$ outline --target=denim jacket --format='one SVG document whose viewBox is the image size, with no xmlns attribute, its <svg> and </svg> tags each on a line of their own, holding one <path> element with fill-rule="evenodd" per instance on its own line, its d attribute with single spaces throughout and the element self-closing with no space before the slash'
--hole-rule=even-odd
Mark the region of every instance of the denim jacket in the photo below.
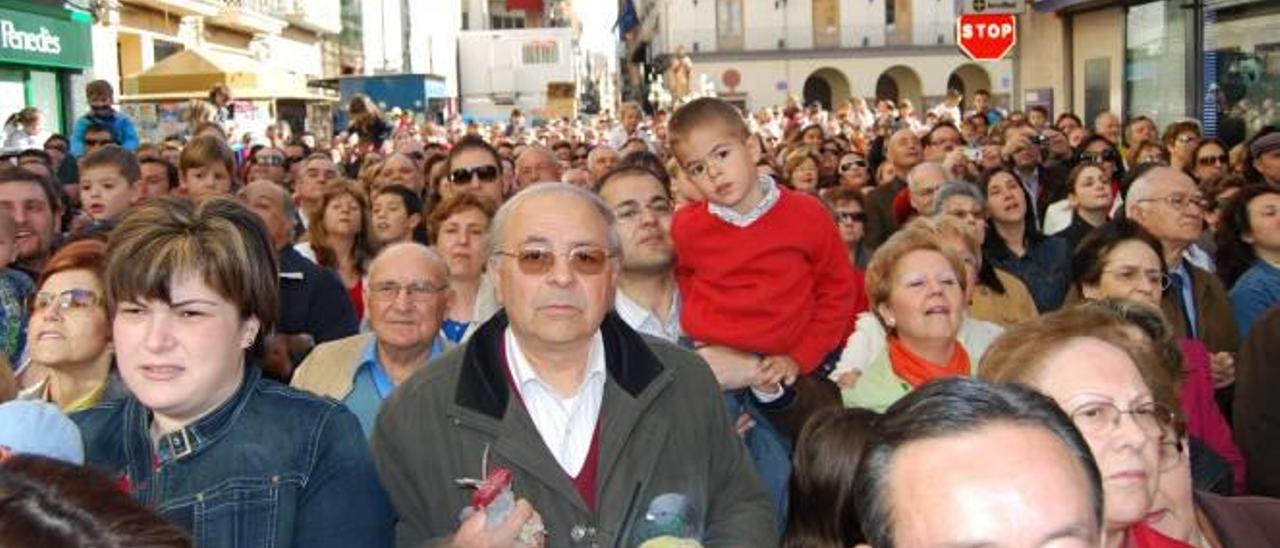
<svg viewBox="0 0 1280 548">
<path fill-rule="evenodd" d="M 103 470 L 131 490 L 132 495 L 190 533 L 198 547 L 308 547 L 390 546 L 393 541 L 395 514 L 374 470 L 366 441 L 354 416 L 336 401 L 316 397 L 262 377 L 260 369 L 250 365 L 240 388 L 230 400 L 186 428 L 161 437 L 154 449 L 149 431 L 150 412 L 134 397 L 113 401 L 71 416 L 84 434 L 86 463 Z"/>
</svg>

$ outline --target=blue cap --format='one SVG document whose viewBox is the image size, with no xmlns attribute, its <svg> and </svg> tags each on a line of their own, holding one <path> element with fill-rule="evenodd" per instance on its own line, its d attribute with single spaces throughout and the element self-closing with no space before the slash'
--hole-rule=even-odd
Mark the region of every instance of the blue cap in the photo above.
<svg viewBox="0 0 1280 548">
<path fill-rule="evenodd" d="M 52 458 L 79 465 L 84 463 L 83 441 L 78 427 L 54 405 L 36 400 L 17 400 L 0 404 L 0 446 L 4 446 L 14 453 L 36 455 Z"/>
</svg>

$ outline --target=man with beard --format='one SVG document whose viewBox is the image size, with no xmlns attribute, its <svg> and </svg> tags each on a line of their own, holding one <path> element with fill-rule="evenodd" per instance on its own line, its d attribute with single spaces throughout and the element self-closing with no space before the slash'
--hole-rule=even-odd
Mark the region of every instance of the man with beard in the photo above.
<svg viewBox="0 0 1280 548">
<path fill-rule="evenodd" d="M 10 166 L 0 169 L 0 208 L 10 210 L 16 223 L 15 243 L 17 247 L 16 258 L 13 266 L 27 274 L 34 280 L 39 279 L 39 275 L 51 253 L 61 231 L 62 204 L 58 192 L 51 179 L 23 168 Z"/>
</svg>

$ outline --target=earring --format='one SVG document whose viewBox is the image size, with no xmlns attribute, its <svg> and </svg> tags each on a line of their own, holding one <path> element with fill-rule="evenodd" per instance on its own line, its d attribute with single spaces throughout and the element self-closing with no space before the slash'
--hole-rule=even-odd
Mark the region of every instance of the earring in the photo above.
<svg viewBox="0 0 1280 548">
<path fill-rule="evenodd" d="M 891 329 L 893 329 L 896 325 L 896 321 L 892 318 L 887 318 L 886 321 L 887 326 Z"/>
</svg>

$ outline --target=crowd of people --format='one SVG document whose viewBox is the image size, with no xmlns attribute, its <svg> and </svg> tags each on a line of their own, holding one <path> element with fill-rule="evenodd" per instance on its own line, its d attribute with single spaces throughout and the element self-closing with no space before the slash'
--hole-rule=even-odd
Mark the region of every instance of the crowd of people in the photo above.
<svg viewBox="0 0 1280 548">
<path fill-rule="evenodd" d="M 1218 547 L 1280 545 L 1280 411 L 1268 394 L 1280 376 L 1280 129 L 1266 126 L 1240 144 L 1213 139 L 1189 118 L 1160 129 L 1150 117 L 1101 113 L 1087 123 L 1072 113 L 1000 110 L 987 92 L 955 93 L 920 115 L 907 100 L 850 98 L 829 108 L 796 100 L 750 113 L 715 97 L 694 99 L 669 112 L 624 102 L 617 115 L 531 122 L 518 110 L 504 123 L 425 123 L 383 114 L 372 99 L 357 95 L 347 106 L 349 125 L 335 136 L 293 135 L 283 122 L 241 137 L 225 86 L 191 109 L 189 134 L 143 143 L 105 81 L 85 87 L 90 109 L 68 137 L 44 134 L 38 109 L 13 115 L 0 168 L 0 441 L 0 546 L 787 546 L 995 546 Z"/>
</svg>

